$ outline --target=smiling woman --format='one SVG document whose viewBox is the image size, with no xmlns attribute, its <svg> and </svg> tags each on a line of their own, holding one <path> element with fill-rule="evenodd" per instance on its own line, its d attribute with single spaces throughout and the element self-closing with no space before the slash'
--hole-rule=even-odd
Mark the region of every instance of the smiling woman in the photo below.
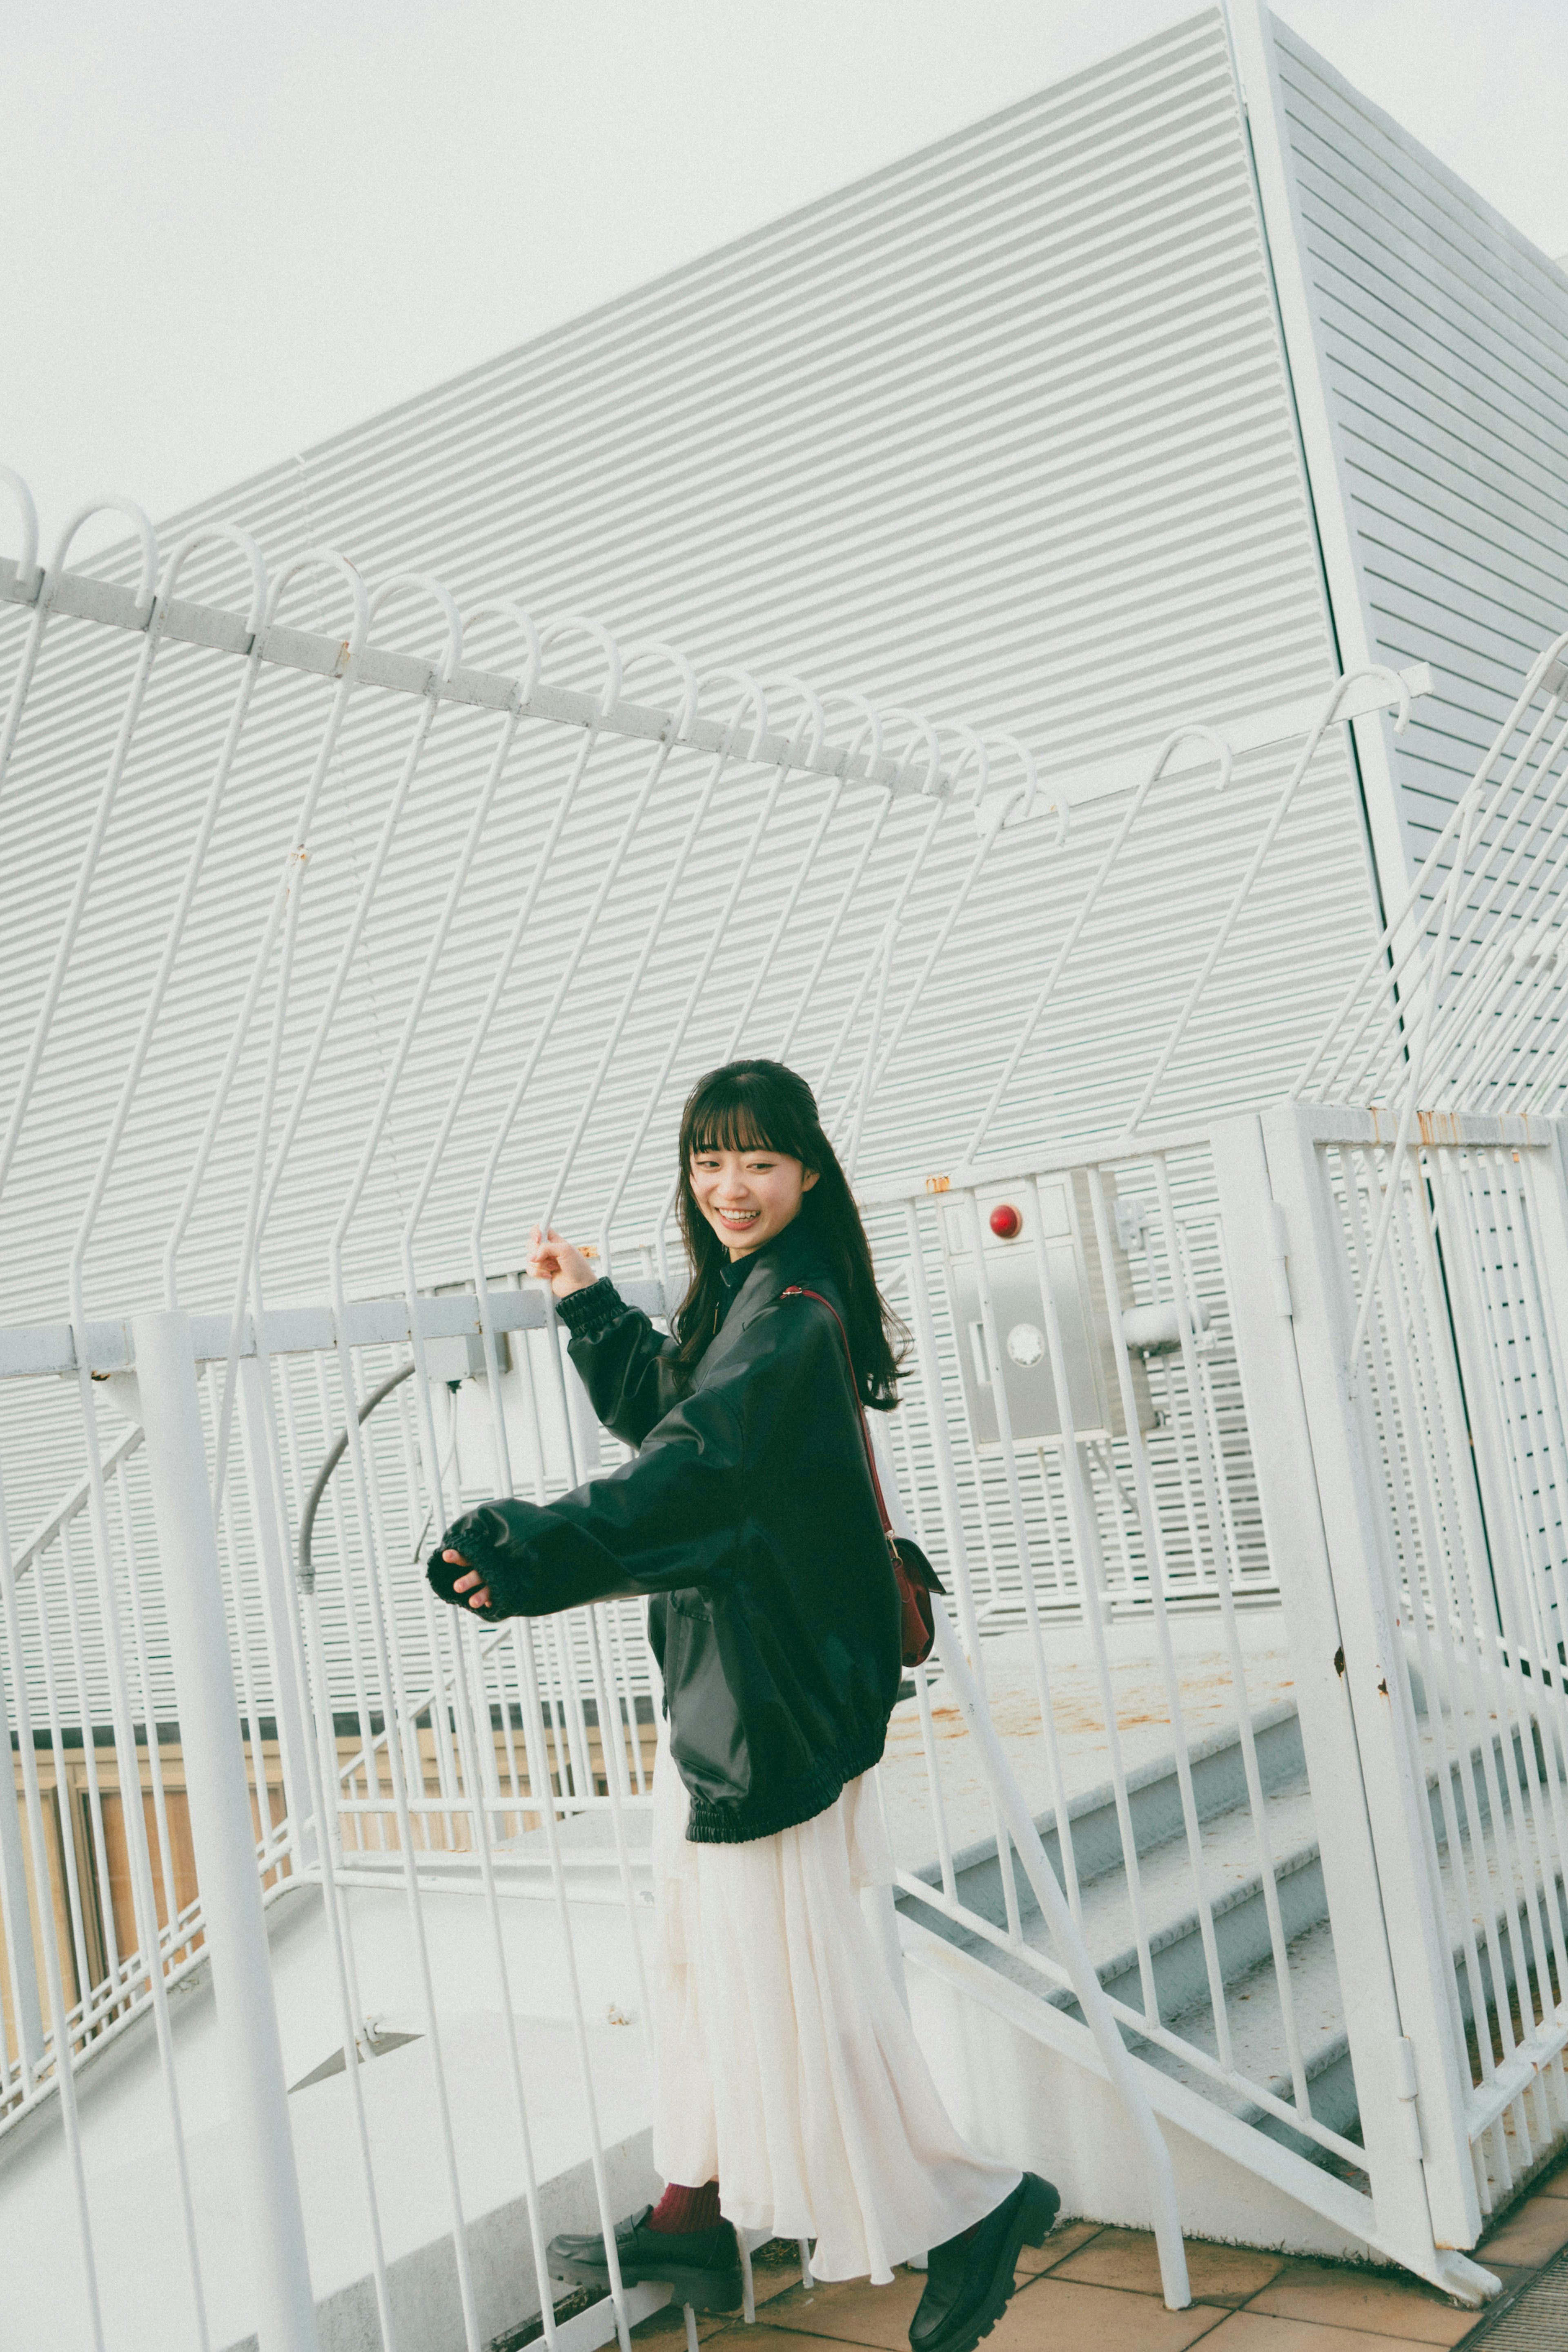
<svg viewBox="0 0 1568 2352">
<path fill-rule="evenodd" d="M 827 1255 L 844 1301 L 851 1356 L 862 1401 L 881 1410 L 896 1400 L 897 1355 L 905 1335 L 877 1291 L 869 1244 L 844 1172 L 822 1129 L 812 1092 L 802 1078 L 779 1063 L 760 1059 L 731 1063 L 701 1080 L 685 1104 L 681 1125 L 678 1214 L 693 1279 L 674 1319 L 678 1363 L 689 1374 L 722 1323 L 756 1253 L 768 1248 L 797 1216 L 804 1214 L 820 1251 Z"/>
<path fill-rule="evenodd" d="M 688 1180 L 698 1207 L 727 1245 L 732 1261 L 745 1256 L 770 1241 L 799 1213 L 804 1195 L 819 1181 L 816 1170 L 805 1169 L 798 1158 L 770 1153 L 765 1146 L 737 1150 L 713 1146 L 695 1151 L 689 1163 Z"/>
<path fill-rule="evenodd" d="M 637 1452 L 627 1465 L 545 1508 L 509 1498 L 480 1506 L 449 1528 L 429 1569 L 437 1593 L 494 1620 L 643 1592 L 665 1696 L 653 1790 L 656 1911 L 654 2161 L 670 2185 L 662 2202 L 616 2231 L 622 2279 L 664 2281 L 697 2308 L 727 2308 L 741 2299 L 737 2227 L 815 2242 L 818 2275 L 890 2283 L 894 2263 L 929 2256 L 928 2284 L 910 2332 L 914 2352 L 970 2352 L 1007 2304 L 1021 2244 L 1041 2242 L 1060 2201 L 1050 2183 L 968 2148 L 946 2116 L 858 1900 L 862 1888 L 892 1884 L 893 1865 L 873 1780 L 902 1671 L 901 1606 L 860 1421 L 863 1406 L 894 1402 L 898 1364 L 857 1208 L 804 1081 L 779 1063 L 748 1060 L 709 1073 L 691 1093 L 681 1125 L 680 1213 L 693 1275 L 672 1339 L 662 1337 L 558 1234 L 538 1234 L 529 1272 L 549 1277 L 571 1335 L 571 1354 L 603 1424 Z M 609 2253 L 598 2236 L 557 2240 L 553 2263 L 580 2284 L 608 2285 Z"/>
</svg>

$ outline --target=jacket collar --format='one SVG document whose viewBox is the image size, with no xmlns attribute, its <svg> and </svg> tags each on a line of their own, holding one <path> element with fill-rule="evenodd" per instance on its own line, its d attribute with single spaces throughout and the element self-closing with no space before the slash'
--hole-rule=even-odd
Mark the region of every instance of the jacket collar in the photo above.
<svg viewBox="0 0 1568 2352">
<path fill-rule="evenodd" d="M 838 1304 L 837 1286 L 824 1268 L 811 1236 L 797 1220 L 761 1253 L 762 1262 L 751 1271 L 720 1330 L 702 1358 L 695 1376 L 700 1384 L 709 1368 L 723 1362 L 745 1331 L 763 1309 L 776 1301 L 787 1286 L 797 1283 L 823 1292 Z"/>
</svg>

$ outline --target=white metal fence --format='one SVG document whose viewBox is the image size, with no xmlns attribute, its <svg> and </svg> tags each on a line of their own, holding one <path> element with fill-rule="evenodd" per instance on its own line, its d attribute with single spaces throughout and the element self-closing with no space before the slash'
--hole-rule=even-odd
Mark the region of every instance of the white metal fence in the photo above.
<svg viewBox="0 0 1568 2352">
<path fill-rule="evenodd" d="M 1473 2242 L 1481 2219 L 1568 2129 L 1562 2058 L 1568 2033 L 1563 1969 L 1564 1778 L 1568 1777 L 1557 1604 L 1564 1562 L 1561 1506 L 1564 1467 L 1563 1292 L 1565 1202 L 1560 1127 L 1512 1118 L 1445 1118 L 1441 1136 L 1397 1150 L 1392 1119 L 1327 1107 L 1268 1116 L 1268 1163 L 1290 1223 L 1296 1326 L 1339 1636 L 1338 1656 L 1361 1759 L 1404 2038 L 1411 2044 L 1434 2225 L 1448 2242 Z M 1387 1244 L 1374 1271 L 1377 1229 L 1391 1208 Z"/>
<path fill-rule="evenodd" d="M 331 558 L 350 604 L 341 643 L 285 629 L 256 552 L 245 619 L 173 600 L 182 551 L 132 592 L 73 580 L 24 547 L 10 590 L 33 600 L 0 753 L 22 740 L 38 648 L 57 605 L 141 636 L 92 833 L 18 1064 L 0 1188 L 23 1162 L 162 635 L 208 648 L 234 692 L 174 908 L 90 1167 L 77 1171 L 63 1303 L 69 1319 L 0 1329 L 4 1692 L 18 1763 L 20 1808 L 0 1808 L 0 1924 L 6 1938 L 0 2166 L 7 2135 L 57 2107 L 61 2171 L 78 2225 L 84 2343 L 131 2341 L 98 2167 L 88 2159 L 107 2051 L 156 2045 L 159 2188 L 138 2184 L 145 2242 L 183 2249 L 189 2340 L 215 2343 L 238 2308 L 210 2197 L 212 2088 L 172 2004 L 211 1970 L 236 2113 L 262 2344 L 310 2341 L 311 2279 L 294 2142 L 333 2113 L 359 2272 L 338 2285 L 388 2346 L 427 2340 L 414 2316 L 396 2189 L 412 2145 L 427 2166 L 451 2252 L 450 2338 L 479 2352 L 497 2294 L 486 2194 L 505 2174 L 552 2346 L 586 2347 L 642 2309 L 618 2289 L 604 2313 L 557 2323 L 543 2241 L 555 2224 L 537 2034 L 568 2038 L 593 2210 L 614 2219 L 632 2053 L 646 2014 L 641 1928 L 655 1685 L 629 1604 L 486 1631 L 430 1601 L 423 1555 L 459 1503 L 499 1489 L 548 1496 L 609 1458 L 574 1385 L 549 1302 L 509 1245 L 527 1217 L 589 1204 L 603 1263 L 660 1312 L 679 1281 L 662 1138 L 696 1045 L 790 1051 L 817 1083 L 851 1159 L 1008 826 L 1059 824 L 1025 748 L 788 688 L 791 726 L 768 718 L 768 697 L 658 651 L 675 692 L 632 707 L 601 631 L 507 615 L 524 656 L 516 674 L 465 670 L 462 615 L 435 583 L 444 646 L 435 662 L 371 650 L 372 594 Z M 904 1404 L 879 1430 L 902 1508 L 951 1579 L 957 1629 L 893 1725 L 883 1790 L 900 1864 L 905 1942 L 924 1966 L 1000 1969 L 1071 2059 L 1100 2057 L 1144 2133 L 1169 2294 L 1184 2285 L 1153 2114 L 1176 2121 L 1359 2238 L 1473 2300 L 1486 2280 L 1453 2249 L 1473 2244 L 1483 2211 L 1559 2135 L 1562 1745 L 1556 1743 L 1562 1363 L 1556 1139 L 1498 1121 L 1396 1137 L 1360 1108 L 1171 1122 L 1166 1091 L 1338 716 L 1404 705 L 1408 682 L 1370 673 L 1278 719 L 1290 756 L 1249 804 L 1228 909 L 1173 977 L 1167 1023 L 1113 1137 L 979 1159 L 1092 924 L 1113 923 L 1129 836 L 1149 795 L 1197 760 L 1225 779 L 1236 749 L 1220 731 L 1181 729 L 1138 772 L 1052 940 L 1023 1026 L 995 1054 L 967 1158 L 864 1181 L 877 1263 L 915 1337 Z M 217 809 L 269 673 L 320 675 L 322 727 L 298 805 L 259 862 L 237 1000 L 188 1162 L 155 1184 L 145 1258 L 167 1303 L 118 1320 L 89 1313 L 85 1271 L 135 1122 L 158 1100 L 172 992 Z M 401 1003 L 374 997 L 361 950 L 446 706 L 488 712 L 491 736 L 464 739 L 482 763 L 461 838 L 415 833 L 402 904 L 423 909 L 424 952 Z M 378 828 L 334 886 L 309 986 L 297 1002 L 312 813 L 351 698 L 371 694 L 395 717 Z M 469 953 L 464 903 L 514 748 L 528 736 L 540 828 L 499 946 Z M 558 906 L 549 856 L 606 737 L 638 746 L 585 818 L 605 843 L 598 882 Z M 594 1049 L 560 1132 L 522 1135 L 531 1082 L 550 1038 L 580 1033 Z M 453 2012 L 453 1976 L 484 1976 L 483 2065 L 507 2119 L 482 2149 L 466 2029 Z M 210 1313 L 187 1318 L 175 1280 L 200 1213 Z M 961 808 L 979 821 L 936 893 L 916 886 Z M 547 683 L 567 638 L 592 647 L 596 686 Z M 832 889 L 812 894 L 830 829 L 859 829 Z M 629 908 L 614 896 L 653 822 L 650 880 Z M 1354 1936 L 1355 1997 L 1347 2000 L 1334 1946 Z M 415 1077 L 436 1115 L 400 1124 Z"/>
</svg>

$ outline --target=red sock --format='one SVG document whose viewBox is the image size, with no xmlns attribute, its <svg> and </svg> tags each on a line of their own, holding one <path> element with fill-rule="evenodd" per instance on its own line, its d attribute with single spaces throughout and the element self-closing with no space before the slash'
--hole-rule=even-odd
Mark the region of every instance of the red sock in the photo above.
<svg viewBox="0 0 1568 2352">
<path fill-rule="evenodd" d="M 697 2188 L 671 2183 L 643 2226 L 649 2230 L 670 2234 L 694 2233 L 716 2227 L 720 2220 L 718 2183 L 715 2180 Z"/>
</svg>

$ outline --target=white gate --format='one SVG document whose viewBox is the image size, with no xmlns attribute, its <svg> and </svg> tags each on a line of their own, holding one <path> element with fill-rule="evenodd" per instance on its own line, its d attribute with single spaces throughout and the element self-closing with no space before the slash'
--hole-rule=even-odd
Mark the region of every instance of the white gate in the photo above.
<svg viewBox="0 0 1568 2352">
<path fill-rule="evenodd" d="M 1485 2215 L 1568 2134 L 1563 1880 L 1568 1863 L 1568 1720 L 1563 1696 L 1563 1500 L 1568 1472 L 1568 1367 L 1562 1318 L 1568 1259 L 1561 1132 L 1552 1121 L 1441 1115 L 1401 1151 L 1390 1116 L 1316 1105 L 1283 1108 L 1262 1120 L 1272 1196 L 1282 1207 L 1292 1323 L 1319 1510 L 1296 1517 L 1304 1586 L 1313 1596 L 1308 1648 L 1347 1793 L 1359 1784 L 1371 1832 L 1381 1927 L 1391 1958 L 1398 2021 L 1380 2019 L 1381 2063 L 1412 2117 L 1438 2242 L 1472 2244 Z M 1293 1443 L 1283 1404 L 1265 1443 L 1287 1462 Z M 1301 1464 L 1281 1471 L 1301 1494 Z"/>
</svg>

